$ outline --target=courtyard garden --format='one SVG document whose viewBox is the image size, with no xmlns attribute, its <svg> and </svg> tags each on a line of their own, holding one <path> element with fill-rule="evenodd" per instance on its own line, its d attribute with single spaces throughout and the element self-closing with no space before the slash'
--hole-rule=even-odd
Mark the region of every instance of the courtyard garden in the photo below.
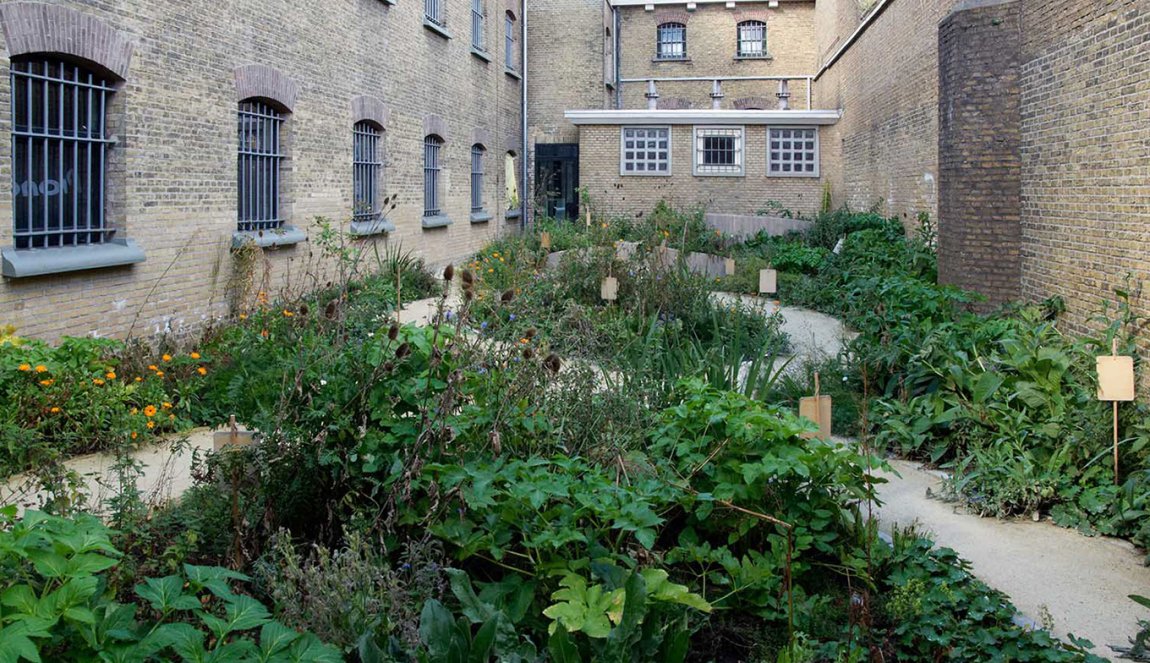
<svg viewBox="0 0 1150 663">
<path fill-rule="evenodd" d="M 820 214 L 802 234 L 732 238 L 706 227 L 701 213 L 659 208 L 638 217 L 539 223 L 435 274 L 403 253 L 367 256 L 335 241 L 324 243 L 343 276 L 302 292 L 271 292 L 259 283 L 258 257 L 248 257 L 252 278 L 237 285 L 231 315 L 196 336 L 144 343 L 71 338 L 53 346 L 5 331 L 0 344 L 0 477 L 30 476 L 49 496 L 41 511 L 0 510 L 0 661 L 771 661 L 1097 661 L 1089 643 L 1022 626 L 1007 598 L 975 578 L 962 560 L 912 528 L 880 533 L 872 512 L 889 454 L 919 459 L 947 472 L 949 496 L 983 515 L 1048 518 L 1065 527 L 1150 544 L 1150 420 L 1143 404 L 1122 408 L 1119 475 L 1113 474 L 1109 405 L 1096 401 L 1093 357 L 1112 348 L 1130 355 L 1145 323 L 1128 313 L 1129 292 L 1116 292 L 1092 338 L 1069 337 L 1058 328 L 1058 301 L 975 315 L 973 295 L 938 285 L 932 231 L 925 218 L 909 236 L 900 221 L 844 210 Z M 260 434 L 256 444 L 208 456 L 196 465 L 196 485 L 174 504 L 150 505 L 135 485 L 142 470 L 131 452 L 197 426 L 218 427 L 232 417 Z M 759 269 L 778 269 L 780 301 L 835 315 L 858 333 L 841 354 L 791 366 L 781 318 L 717 292 L 757 295 Z M 116 457 L 114 497 L 97 520 L 63 461 L 93 451 Z M 798 398 L 812 394 L 815 372 L 835 404 L 835 438 L 823 441 L 797 412 Z M 736 273 L 715 278 L 687 268 L 688 251 L 733 258 Z M 398 304 L 431 299 L 430 324 L 402 323 Z M 1148 630 L 1125 655 L 1147 661 Z M 614 299 L 602 297 L 607 277 L 618 283 Z"/>
</svg>

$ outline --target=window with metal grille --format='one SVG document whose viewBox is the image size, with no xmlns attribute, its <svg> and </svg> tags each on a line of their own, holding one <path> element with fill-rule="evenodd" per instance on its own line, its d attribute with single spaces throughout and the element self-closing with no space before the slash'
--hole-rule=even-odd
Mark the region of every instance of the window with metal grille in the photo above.
<svg viewBox="0 0 1150 663">
<path fill-rule="evenodd" d="M 768 143 L 768 175 L 775 176 L 819 177 L 818 143 L 818 132 L 816 128 L 770 128 Z"/>
<path fill-rule="evenodd" d="M 281 169 L 284 157 L 281 135 L 285 115 L 266 103 L 256 100 L 247 100 L 239 103 L 238 122 L 238 227 L 240 231 L 260 231 L 280 228 L 285 223 L 280 213 Z"/>
<path fill-rule="evenodd" d="M 30 59 L 11 62 L 12 152 L 14 243 L 16 250 L 101 244 L 110 240 L 114 233 L 105 216 L 106 158 L 111 142 L 107 134 L 107 106 L 112 89 L 111 82 L 82 67 L 52 59 Z"/>
<path fill-rule="evenodd" d="M 379 144 L 382 131 L 371 122 L 361 121 L 353 126 L 353 181 L 354 197 L 353 220 L 359 222 L 370 222 L 379 217 L 378 197 L 379 181 L 382 164 L 379 158 Z"/>
<path fill-rule="evenodd" d="M 665 23 L 659 25 L 657 31 L 657 59 L 686 59 L 686 25 L 679 23 Z"/>
<path fill-rule="evenodd" d="M 671 175 L 670 127 L 622 127 L 620 175 L 643 175 L 666 176 Z"/>
<path fill-rule="evenodd" d="M 744 129 L 740 127 L 696 127 L 695 132 L 695 175 L 714 175 L 743 176 L 743 155 Z"/>
<path fill-rule="evenodd" d="M 485 31 L 486 23 L 486 15 L 484 7 L 484 0 L 472 0 L 472 48 L 479 51 L 486 51 Z"/>
<path fill-rule="evenodd" d="M 505 17 L 505 67 L 511 71 L 516 71 L 515 40 L 515 18 L 509 11 Z"/>
<path fill-rule="evenodd" d="M 446 22 L 444 14 L 444 5 L 447 0 L 424 0 L 425 4 L 425 18 L 429 21 L 441 27 L 446 27 Z"/>
<path fill-rule="evenodd" d="M 483 185 L 484 180 L 485 160 L 485 148 L 481 145 L 477 144 L 472 146 L 471 155 L 471 211 L 474 213 L 480 213 L 484 211 Z"/>
<path fill-rule="evenodd" d="M 766 45 L 766 24 L 761 21 L 745 21 L 739 23 L 737 27 L 738 45 L 737 56 L 742 57 L 763 57 L 767 56 Z"/>
<path fill-rule="evenodd" d="M 424 217 L 438 216 L 442 214 L 440 207 L 440 174 L 441 170 L 440 159 L 440 154 L 443 142 L 440 137 L 433 135 L 428 135 L 424 141 Z"/>
</svg>

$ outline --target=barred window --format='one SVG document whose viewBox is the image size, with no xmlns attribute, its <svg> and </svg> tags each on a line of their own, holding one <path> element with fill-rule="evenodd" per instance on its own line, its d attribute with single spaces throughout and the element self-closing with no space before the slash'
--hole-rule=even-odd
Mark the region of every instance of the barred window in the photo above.
<svg viewBox="0 0 1150 663">
<path fill-rule="evenodd" d="M 425 18 L 432 23 L 442 27 L 446 27 L 446 20 L 444 14 L 444 5 L 447 0 L 424 0 L 425 4 Z"/>
<path fill-rule="evenodd" d="M 657 36 L 657 48 L 656 59 L 686 59 L 686 25 L 679 23 L 666 23 L 658 25 Z"/>
<path fill-rule="evenodd" d="M 670 127 L 622 127 L 620 175 L 644 175 L 667 176 L 671 175 Z"/>
<path fill-rule="evenodd" d="M 379 145 L 382 132 L 373 122 L 362 121 L 355 124 L 353 130 L 353 181 L 354 199 L 353 220 L 359 222 L 371 222 L 379 216 L 379 182 L 382 165 L 379 155 Z"/>
<path fill-rule="evenodd" d="M 431 135 L 424 138 L 424 217 L 441 216 L 440 180 L 441 166 L 440 160 L 443 141 L 439 136 Z"/>
<path fill-rule="evenodd" d="M 516 71 L 515 26 L 516 21 L 512 14 L 508 12 L 505 17 L 505 68 L 511 71 Z"/>
<path fill-rule="evenodd" d="M 107 107 L 112 88 L 111 82 L 82 67 L 52 59 L 30 59 L 11 62 L 12 152 L 14 243 L 16 250 L 101 244 L 110 240 L 114 233 L 105 216 L 106 160 L 111 141 L 107 134 Z"/>
<path fill-rule="evenodd" d="M 818 143 L 818 132 L 816 128 L 770 128 L 768 143 L 768 175 L 775 176 L 819 177 Z"/>
<path fill-rule="evenodd" d="M 737 55 L 741 57 L 763 57 L 767 56 L 766 43 L 766 24 L 761 21 L 751 21 L 739 22 L 737 28 L 738 44 Z"/>
<path fill-rule="evenodd" d="M 281 173 L 284 157 L 281 135 L 285 119 L 284 114 L 263 101 L 247 100 L 239 104 L 238 123 L 238 230 L 243 231 L 256 231 L 277 229 L 283 226 L 284 221 L 281 215 Z"/>
<path fill-rule="evenodd" d="M 486 51 L 485 31 L 486 23 L 486 16 L 484 6 L 484 0 L 472 0 L 472 48 L 479 51 Z"/>
<path fill-rule="evenodd" d="M 472 145 L 471 154 L 471 211 L 474 213 L 482 213 L 484 210 L 484 200 L 483 196 L 484 184 L 485 162 L 485 149 L 481 144 Z"/>
<path fill-rule="evenodd" d="M 743 165 L 744 128 L 740 127 L 695 127 L 695 175 L 741 176 L 744 172 Z"/>
</svg>

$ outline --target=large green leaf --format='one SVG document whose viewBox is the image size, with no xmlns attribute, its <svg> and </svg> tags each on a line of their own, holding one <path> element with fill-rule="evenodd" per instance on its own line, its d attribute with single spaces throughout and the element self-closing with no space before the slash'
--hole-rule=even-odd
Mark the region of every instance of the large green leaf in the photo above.
<svg viewBox="0 0 1150 663">
<path fill-rule="evenodd" d="M 153 609 L 163 614 L 174 610 L 194 610 L 200 608 L 200 603 L 195 597 L 184 593 L 184 581 L 181 577 L 172 575 L 159 578 L 149 578 L 135 588 L 136 593 L 140 598 L 149 602 Z"/>
</svg>

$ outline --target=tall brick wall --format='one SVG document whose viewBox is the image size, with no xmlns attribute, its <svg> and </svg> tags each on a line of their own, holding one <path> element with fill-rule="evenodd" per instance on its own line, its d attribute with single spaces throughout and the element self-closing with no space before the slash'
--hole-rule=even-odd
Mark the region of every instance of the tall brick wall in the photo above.
<svg viewBox="0 0 1150 663">
<path fill-rule="evenodd" d="M 620 7 L 620 71 L 622 79 L 643 79 L 654 77 L 813 76 L 816 61 L 814 26 L 815 6 L 814 2 L 782 2 L 775 8 L 769 8 L 767 2 L 744 2 L 729 10 L 724 3 L 700 4 L 695 11 L 687 12 L 679 5 L 647 11 L 641 6 Z M 739 100 L 765 100 L 768 109 L 777 108 L 778 83 L 771 81 L 728 81 L 723 85 L 723 108 L 736 108 Z M 655 60 L 658 24 L 670 21 L 685 23 L 687 32 L 687 61 L 659 61 Z M 771 59 L 737 59 L 737 23 L 747 20 L 761 20 L 767 25 L 767 50 Z M 711 82 L 665 82 L 658 85 L 661 104 L 671 100 L 687 102 L 694 108 L 711 108 Z M 623 108 L 646 108 L 646 83 L 628 83 L 621 85 Z M 805 108 L 807 89 L 805 81 L 797 79 L 790 82 L 792 108 Z"/>
<path fill-rule="evenodd" d="M 939 25 L 939 216 L 946 221 L 939 229 L 939 281 L 982 293 L 987 299 L 983 306 L 987 308 L 1020 298 L 1020 110 L 1019 105 L 1020 13 L 1019 0 L 966 0 Z"/>
<path fill-rule="evenodd" d="M 816 108 L 842 108 L 843 118 L 823 141 L 835 202 L 865 209 L 879 203 L 879 211 L 901 217 L 909 228 L 915 224 L 918 213 L 925 212 L 938 219 L 938 25 L 956 0 L 892 0 L 849 49 L 814 82 Z M 856 26 L 851 17 L 860 15 L 856 0 L 820 0 L 816 6 L 816 25 L 835 28 L 834 39 L 819 38 L 823 51 L 819 65 L 823 66 Z"/>
<path fill-rule="evenodd" d="M 134 49 L 123 87 L 114 95 L 109 120 L 118 141 L 110 160 L 109 217 L 147 252 L 147 262 L 133 267 L 87 271 L 41 278 L 0 280 L 0 323 L 14 323 L 24 334 L 53 338 L 64 334 L 139 335 L 194 325 L 226 311 L 225 287 L 231 275 L 230 240 L 236 225 L 236 68 L 254 63 L 274 67 L 298 84 L 298 99 L 287 123 L 290 156 L 285 197 L 289 222 L 313 231 L 312 218 L 321 215 L 346 228 L 352 209 L 352 102 L 361 95 L 378 97 L 391 111 L 383 139 L 384 169 L 382 194 L 395 196 L 399 207 L 389 215 L 399 229 L 391 236 L 363 242 L 413 251 L 436 263 L 462 257 L 502 231 L 515 227 L 498 214 L 489 224 L 470 225 L 470 147 L 478 129 L 491 135 L 484 197 L 493 212 L 502 211 L 504 184 L 503 155 L 520 144 L 520 81 L 505 74 L 501 55 L 504 3 L 488 0 L 487 40 L 496 56 L 490 64 L 470 54 L 470 0 L 445 0 L 450 40 L 423 27 L 423 3 L 404 0 L 392 5 L 376 0 L 308 3 L 268 0 L 222 3 L 205 0 L 53 0 L 47 4 L 77 10 L 126 35 Z M 425 117 L 438 114 L 447 126 L 443 155 L 444 207 L 455 225 L 439 230 L 421 230 L 423 200 L 422 143 Z M 298 284 L 320 252 L 314 243 L 266 252 L 272 265 L 273 289 L 289 280 Z M 12 245 L 11 191 L 0 190 L 0 245 Z M 9 85 L 0 85 L 0 134 L 10 132 Z M 0 178 L 11 178 L 10 142 L 0 140 Z M 8 57 L 1 57 L 0 80 L 7 81 Z M 314 266 L 330 272 L 330 262 Z"/>
<path fill-rule="evenodd" d="M 1025 298 L 1036 300 L 1058 294 L 1068 305 L 1067 317 L 1073 330 L 1085 332 L 1103 299 L 1114 299 L 1113 289 L 1124 287 L 1128 273 L 1134 287 L 1150 285 L 1150 105 L 1150 4 L 1147 0 L 1045 1 L 1025 0 L 1022 13 L 1023 61 L 1021 72 L 1022 236 L 1022 287 Z M 1150 287 L 1134 303 L 1137 314 L 1150 315 Z M 1150 357 L 1150 339 L 1143 339 L 1144 353 Z"/>
<path fill-rule="evenodd" d="M 745 177 L 696 176 L 692 174 L 693 152 L 692 126 L 676 125 L 671 128 L 671 177 L 639 176 L 620 176 L 620 127 L 603 125 L 581 126 L 580 155 L 581 184 L 585 185 L 596 212 L 628 215 L 648 212 L 662 200 L 678 208 L 704 207 L 708 212 L 741 214 L 774 213 L 777 205 L 804 214 L 812 214 L 818 210 L 822 188 L 820 178 L 766 177 L 766 126 L 746 126 Z"/>
</svg>

